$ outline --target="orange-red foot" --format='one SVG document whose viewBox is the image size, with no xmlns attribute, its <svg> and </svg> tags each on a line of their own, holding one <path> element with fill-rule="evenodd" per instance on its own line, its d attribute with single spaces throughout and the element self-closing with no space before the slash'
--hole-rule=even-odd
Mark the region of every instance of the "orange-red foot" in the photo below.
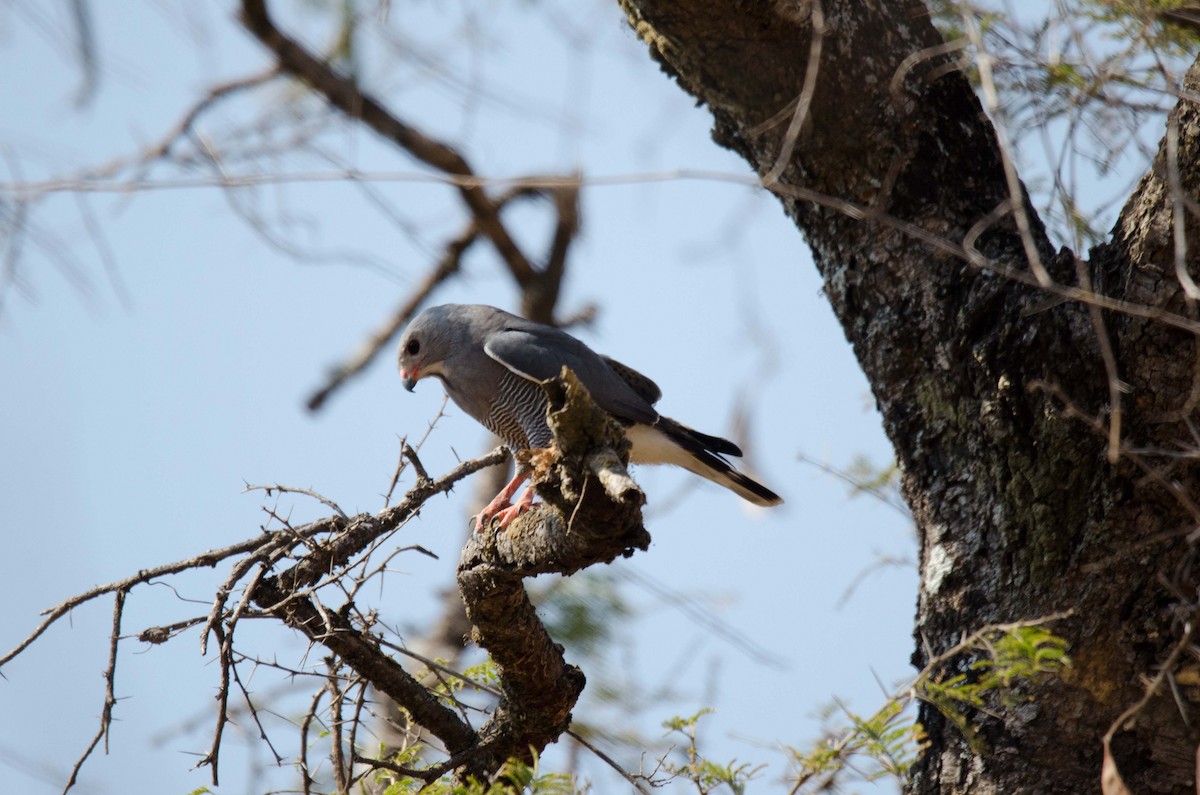
<svg viewBox="0 0 1200 795">
<path fill-rule="evenodd" d="M 527 472 L 518 471 L 513 478 L 479 514 L 476 519 L 475 532 L 481 532 L 494 521 L 498 522 L 496 530 L 504 530 L 519 516 L 531 508 L 534 498 L 534 489 L 528 486 L 516 504 L 510 504 L 512 497 L 529 476 Z"/>
</svg>

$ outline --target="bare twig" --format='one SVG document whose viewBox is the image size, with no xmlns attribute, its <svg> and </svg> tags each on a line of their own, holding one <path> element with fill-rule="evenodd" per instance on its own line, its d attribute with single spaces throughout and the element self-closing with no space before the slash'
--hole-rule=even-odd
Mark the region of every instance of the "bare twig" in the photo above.
<svg viewBox="0 0 1200 795">
<path fill-rule="evenodd" d="M 233 94 L 262 85 L 279 76 L 279 69 L 273 66 L 267 70 L 227 81 L 210 87 L 204 96 L 189 109 L 173 129 L 169 131 L 157 145 L 146 152 L 143 160 L 147 162 L 168 157 L 176 143 L 182 138 L 191 135 L 199 118 L 219 101 Z"/>
<path fill-rule="evenodd" d="M 1183 486 L 1146 461 L 1145 455 L 1139 453 L 1124 442 L 1119 442 L 1118 453 L 1131 461 L 1146 474 L 1148 478 L 1158 484 L 1167 491 L 1192 518 L 1195 523 L 1200 524 L 1200 507 Z M 1090 415 L 1079 408 L 1059 385 L 1038 380 L 1029 383 L 1029 390 L 1045 391 L 1062 402 L 1065 416 L 1078 418 L 1099 435 L 1108 438 L 1111 432 L 1102 419 Z"/>
<path fill-rule="evenodd" d="M 81 194 L 75 194 L 76 202 L 79 212 L 92 243 L 97 252 L 114 292 L 122 306 L 127 310 L 132 308 L 132 299 L 129 292 L 122 279 L 116 258 L 106 238 L 102 227 L 97 221 L 87 198 Z"/>
<path fill-rule="evenodd" d="M 312 721 L 316 718 L 316 714 L 321 700 L 326 694 L 327 690 L 323 687 L 316 691 L 301 723 L 299 733 L 300 741 L 299 766 L 302 776 L 302 784 L 305 795 L 311 795 L 314 781 L 308 763 L 308 736 Z"/>
<path fill-rule="evenodd" d="M 537 278 L 523 285 L 521 307 L 525 316 L 536 321 L 554 325 L 554 309 L 558 301 L 569 248 L 579 228 L 578 186 L 571 185 L 553 189 L 550 193 L 556 213 L 557 220 L 544 268 L 537 272 Z"/>
<path fill-rule="evenodd" d="M 999 118 L 1000 105 L 992 70 L 993 58 L 985 49 L 976 18 L 965 11 L 962 16 L 968 36 L 977 50 L 976 61 L 982 91 L 991 115 L 1009 194 L 1012 211 L 1030 270 L 1039 286 L 1048 287 L 1053 281 L 1041 260 L 1041 256 L 1032 232 L 1032 224 L 1027 210 L 1025 193 L 1011 155 L 1012 148 L 1008 140 L 1005 126 Z"/>
<path fill-rule="evenodd" d="M 283 486 L 278 484 L 264 485 L 255 485 L 246 483 L 242 493 L 259 490 L 265 491 L 269 497 L 273 491 L 283 493 L 293 493 L 305 495 L 313 498 L 332 510 L 342 519 L 349 519 L 347 515 L 336 503 L 311 489 Z"/>
<path fill-rule="evenodd" d="M 801 91 L 794 104 L 789 125 L 785 133 L 774 165 L 762 178 L 763 185 L 768 188 L 778 183 L 781 176 L 791 162 L 792 156 L 802 128 L 807 119 L 812 99 L 816 89 L 823 39 L 827 32 L 824 19 L 823 9 L 820 0 L 808 0 L 807 6 L 811 14 L 811 32 L 808 57 Z M 766 123 L 771 125 L 778 116 Z"/>
<path fill-rule="evenodd" d="M 237 583 L 257 564 L 266 559 L 265 544 L 263 549 L 258 550 L 254 556 L 244 558 L 235 564 L 231 573 L 217 591 L 207 620 L 201 634 L 201 655 L 206 654 L 209 634 L 222 619 L 226 602 Z M 262 572 L 261 566 L 254 579 L 255 584 Z M 243 605 L 246 600 L 243 596 Z"/>
<path fill-rule="evenodd" d="M 346 763 L 345 754 L 344 720 L 342 713 L 344 693 L 339 681 L 339 663 L 334 656 L 326 656 L 325 661 L 327 672 L 327 682 L 326 687 L 330 695 L 330 762 L 333 769 L 336 792 L 347 792 L 349 787 L 348 781 L 349 769 Z"/>
<path fill-rule="evenodd" d="M 911 53 L 902 60 L 894 72 L 889 84 L 889 93 L 895 110 L 899 113 L 903 113 L 904 109 L 903 93 L 904 84 L 910 74 L 918 65 L 964 49 L 969 45 L 970 41 L 965 36 Z M 958 68 L 962 65 L 956 60 L 952 60 L 945 64 Z"/>
<path fill-rule="evenodd" d="M 75 26 L 76 42 L 82 76 L 82 81 L 76 93 L 75 101 L 76 107 L 83 107 L 94 97 L 98 83 L 99 68 L 97 63 L 96 42 L 88 0 L 70 0 L 69 5 Z"/>
<path fill-rule="evenodd" d="M 589 751 L 621 776 L 642 795 L 649 795 L 649 791 L 638 777 L 625 770 L 613 759 L 573 730 L 565 732 L 576 742 Z"/>
<path fill-rule="evenodd" d="M 390 319 L 372 333 L 349 359 L 336 367 L 327 378 L 324 384 L 311 395 L 306 404 L 311 412 L 321 408 L 332 393 L 338 389 L 354 376 L 362 372 L 395 337 L 399 334 L 438 286 L 459 270 L 463 256 L 479 237 L 478 225 L 473 220 L 464 232 L 446 244 L 443 255 L 435 267 L 392 315 Z"/>
<path fill-rule="evenodd" d="M 1200 297 L 1200 291 L 1187 269 L 1187 258 L 1188 250 L 1185 223 L 1184 193 L 1181 184 L 1178 161 L 1179 121 L 1173 114 L 1167 121 L 1166 144 L 1166 158 L 1167 182 L 1170 193 L 1172 216 L 1173 256 L 1176 277 L 1187 299 L 1193 301 Z"/>
<path fill-rule="evenodd" d="M 800 462 L 814 467 L 826 474 L 836 478 L 850 485 L 854 490 L 865 493 L 873 497 L 878 501 L 908 519 L 912 520 L 912 513 L 908 506 L 891 494 L 872 484 L 866 483 L 859 477 L 849 472 L 809 457 L 803 453 L 799 453 L 796 458 Z"/>
<path fill-rule="evenodd" d="M 279 30 L 272 20 L 264 0 L 242 0 L 241 19 L 246 28 L 274 53 L 281 69 L 304 81 L 350 118 L 360 119 L 378 134 L 402 147 L 420 161 L 444 173 L 459 176 L 472 176 L 473 170 L 457 150 L 426 135 L 389 112 L 374 98 L 361 92 L 353 81 L 336 73 L 329 64 L 315 57 L 296 41 Z M 534 270 L 500 219 L 498 209 L 487 193 L 477 186 L 461 186 L 458 192 L 480 226 L 480 232 L 491 241 L 520 285 L 534 278 Z"/>
<path fill-rule="evenodd" d="M 1197 628 L 1197 622 L 1200 618 L 1200 611 L 1193 609 L 1182 634 L 1156 675 L 1146 686 L 1140 699 L 1125 710 L 1112 723 L 1101 740 L 1107 764 L 1115 765 L 1111 751 L 1111 743 L 1116 734 L 1124 728 L 1126 723 L 1144 709 L 1149 702 L 1158 694 L 1162 686 L 1174 673 L 1182 656 L 1189 651 Z"/>
<path fill-rule="evenodd" d="M 190 558 L 139 571 L 136 575 L 93 588 L 81 594 L 74 596 L 43 612 L 47 617 L 31 634 L 0 658 L 0 666 L 12 660 L 47 630 L 55 622 L 74 608 L 105 594 L 120 591 L 129 591 L 135 586 L 169 574 L 174 574 L 191 569 L 210 567 L 227 558 L 250 551 L 270 542 L 274 534 L 266 533 L 258 537 L 219 549 L 209 551 Z M 322 521 L 305 527 L 305 532 L 314 534 L 327 531 Z"/>
<path fill-rule="evenodd" d="M 366 710 L 368 683 L 363 680 L 356 678 L 347 683 L 346 690 L 357 686 L 357 695 L 354 700 L 354 707 L 353 716 L 350 721 L 350 728 L 347 742 L 347 746 L 351 754 L 351 764 L 346 768 L 349 776 L 348 789 L 352 787 L 366 774 L 355 775 L 353 768 L 354 749 L 357 748 L 358 738 L 358 731 L 362 724 L 363 714 Z"/>
<path fill-rule="evenodd" d="M 402 445 L 402 454 L 409 460 L 417 474 L 418 478 L 418 483 L 425 483 L 431 480 L 425 468 L 421 462 L 415 450 L 406 443 Z"/>
<path fill-rule="evenodd" d="M 1110 464 L 1116 464 L 1119 458 L 1121 447 L 1122 419 L 1122 401 L 1123 385 L 1121 381 L 1115 354 L 1101 310 L 1094 305 L 1088 305 L 1089 317 L 1091 321 L 1105 368 L 1109 395 L 1109 409 L 1107 459 Z M 1093 290 L 1086 263 L 1075 257 L 1076 273 L 1080 286 L 1089 292 Z"/>
<path fill-rule="evenodd" d="M 212 628 L 219 642 L 218 660 L 220 673 L 217 696 L 218 711 L 209 752 L 196 763 L 195 767 L 210 766 L 213 786 L 219 786 L 219 758 L 224 730 L 228 720 L 229 689 L 231 676 L 230 670 L 233 666 L 232 645 L 231 635 L 218 623 Z"/>
<path fill-rule="evenodd" d="M 113 709 L 116 703 L 114 689 L 116 663 L 121 632 L 121 623 L 127 589 L 122 588 L 115 591 L 114 604 L 108 661 L 104 674 L 105 684 L 105 697 L 101 715 L 99 729 L 89 745 L 75 763 L 63 791 L 64 795 L 76 784 L 79 772 L 103 737 L 106 753 L 108 749 L 108 740 L 112 719 Z"/>
</svg>

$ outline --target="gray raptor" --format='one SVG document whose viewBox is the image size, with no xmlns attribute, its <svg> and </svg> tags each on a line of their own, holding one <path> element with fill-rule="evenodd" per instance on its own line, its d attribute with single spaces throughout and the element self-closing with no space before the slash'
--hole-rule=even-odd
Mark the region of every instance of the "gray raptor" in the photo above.
<svg viewBox="0 0 1200 795">
<path fill-rule="evenodd" d="M 559 375 L 563 366 L 568 366 L 587 388 L 596 404 L 618 419 L 631 443 L 630 460 L 636 463 L 677 465 L 729 489 L 755 505 L 772 506 L 783 502 L 777 494 L 734 468 L 723 456 L 742 456 L 742 451 L 729 440 L 701 433 L 659 414 L 653 407 L 662 394 L 655 382 L 627 366 L 595 352 L 570 334 L 487 305 L 447 305 L 428 308 L 413 319 L 400 342 L 399 365 L 405 388 L 411 392 L 419 379 L 433 375 L 441 380 L 449 397 L 466 413 L 484 425 L 514 450 L 549 447 L 553 437 L 546 420 L 547 399 L 540 384 Z M 529 488 L 515 506 L 508 503 L 529 474 L 520 467 L 512 480 L 478 516 L 477 529 L 497 517 L 502 528 L 532 504 L 533 492 Z"/>
</svg>

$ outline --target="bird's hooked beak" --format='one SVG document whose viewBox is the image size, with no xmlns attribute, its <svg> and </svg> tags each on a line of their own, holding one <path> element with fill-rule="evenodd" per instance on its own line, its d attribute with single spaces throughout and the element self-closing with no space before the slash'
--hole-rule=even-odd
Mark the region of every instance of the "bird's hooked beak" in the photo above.
<svg viewBox="0 0 1200 795">
<path fill-rule="evenodd" d="M 418 369 L 415 367 L 411 370 L 401 370 L 400 374 L 403 380 L 403 385 L 406 390 L 413 393 L 416 384 L 420 377 Z"/>
</svg>

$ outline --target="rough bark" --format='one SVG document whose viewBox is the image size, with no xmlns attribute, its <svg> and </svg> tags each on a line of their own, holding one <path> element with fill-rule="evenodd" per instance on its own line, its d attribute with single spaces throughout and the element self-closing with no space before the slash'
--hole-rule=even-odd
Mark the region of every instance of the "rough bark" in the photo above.
<svg viewBox="0 0 1200 795">
<path fill-rule="evenodd" d="M 546 504 L 518 518 L 505 532 L 473 534 L 461 553 L 457 581 L 473 628 L 472 639 L 487 650 L 497 668 L 503 697 L 487 723 L 479 731 L 481 745 L 489 753 L 481 765 L 492 773 L 511 756 L 527 760 L 569 729 L 572 709 L 586 682 L 582 671 L 564 660 L 563 647 L 551 639 L 524 590 L 523 579 L 543 573 L 570 573 L 648 548 L 650 539 L 640 519 L 644 496 L 625 471 L 628 444 L 619 425 L 595 405 L 573 374 L 564 367 L 561 379 L 545 384 L 550 398 L 548 417 L 555 439 L 554 451 L 535 451 L 533 480 Z"/>
<path fill-rule="evenodd" d="M 1079 301 L 1047 302 L 1083 286 L 1072 252 L 1054 253 L 1032 210 L 1028 240 L 1053 282 L 1038 284 L 1011 212 L 996 212 L 1011 196 L 995 136 L 968 81 L 936 49 L 942 42 L 922 4 L 911 0 L 838 0 L 822 4 L 824 27 L 810 105 L 773 191 L 810 243 L 827 295 L 869 380 L 902 469 L 904 490 L 919 527 L 922 565 L 914 660 L 919 665 L 979 626 L 1071 610 L 1073 615 L 1053 629 L 1069 640 L 1074 664 L 1065 677 L 1029 693 L 1026 705 L 977 719 L 985 747 L 977 752 L 932 709 L 921 714 L 931 741 L 908 788 L 911 793 L 1095 792 L 1103 765 L 1101 739 L 1119 716 L 1139 699 L 1183 636 L 1196 590 L 1185 533 L 1198 524 L 1190 497 L 1196 469 L 1185 460 L 1145 451 L 1194 449 L 1198 442 L 1187 426 L 1198 400 L 1195 337 L 1152 316 L 1158 310 L 1189 313 L 1174 272 L 1170 194 L 1163 155 L 1130 200 L 1112 237 L 1081 270 L 1099 293 L 1151 309 L 1140 316 L 1096 311 Z M 788 103 L 804 95 L 813 37 L 813 3 L 728 3 L 715 0 L 621 0 L 631 24 L 667 73 L 713 112 L 715 141 L 741 154 L 760 176 L 771 174 L 793 115 Z M 1177 692 L 1154 697 L 1113 736 L 1113 755 L 1129 789 L 1138 793 L 1195 791 L 1197 731 L 1182 718 L 1198 697 L 1179 677 Z M 1196 107 L 1185 102 L 1177 113 L 1182 186 L 1196 196 Z M 1124 453 L 1115 465 L 1106 459 L 1111 375 L 1131 388 L 1124 398 Z M 1115 374 L 1104 367 L 1104 339 L 1112 341 Z M 1188 223 L 1189 252 L 1196 251 L 1195 223 Z"/>
</svg>

